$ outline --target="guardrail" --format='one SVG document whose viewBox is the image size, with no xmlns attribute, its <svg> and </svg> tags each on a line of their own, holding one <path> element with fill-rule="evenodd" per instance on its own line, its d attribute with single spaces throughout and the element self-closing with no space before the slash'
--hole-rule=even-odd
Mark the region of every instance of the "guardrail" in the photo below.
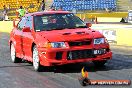
<svg viewBox="0 0 132 88">
<path fill-rule="evenodd" d="M 87 13 L 75 14 L 82 19 L 84 18 L 88 19 L 91 18 L 95 18 L 95 16 L 98 17 L 122 17 L 123 18 L 128 16 L 128 12 L 109 12 L 111 13 L 106 12 L 104 13 Z"/>
</svg>

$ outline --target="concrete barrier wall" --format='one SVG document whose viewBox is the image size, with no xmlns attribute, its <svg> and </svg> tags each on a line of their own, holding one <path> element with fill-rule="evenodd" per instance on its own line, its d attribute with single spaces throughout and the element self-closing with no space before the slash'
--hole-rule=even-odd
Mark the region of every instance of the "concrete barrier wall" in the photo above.
<svg viewBox="0 0 132 88">
<path fill-rule="evenodd" d="M 128 12 L 112 12 L 108 13 L 87 13 L 75 14 L 82 19 L 84 18 L 88 19 L 89 18 L 95 18 L 95 16 L 98 17 L 115 17 L 119 18 L 126 17 L 128 16 Z"/>
<path fill-rule="evenodd" d="M 122 29 L 96 29 L 99 31 L 107 38 L 108 42 L 113 43 L 117 45 L 131 46 L 132 46 L 132 39 L 131 41 L 132 37 L 132 29 L 124 29 L 120 28 Z"/>
<path fill-rule="evenodd" d="M 122 18 L 120 17 L 98 17 L 97 20 L 99 22 L 120 22 Z"/>
<path fill-rule="evenodd" d="M 125 29 L 120 28 L 122 29 L 118 29 L 117 32 L 117 45 L 123 45 L 128 46 L 132 46 L 132 28 L 130 29 L 125 28 L 127 29 L 123 28 Z"/>
<path fill-rule="evenodd" d="M 11 29 L 12 31 L 13 26 L 13 22 L 11 21 L 0 21 L 0 32 L 5 32 L 10 33 Z"/>
<path fill-rule="evenodd" d="M 103 32 L 103 34 L 109 41 L 118 45 L 132 46 L 132 39 L 131 41 L 132 37 L 132 25 L 122 24 L 93 24 L 92 28 L 96 30 L 99 30 L 102 34 Z"/>
</svg>

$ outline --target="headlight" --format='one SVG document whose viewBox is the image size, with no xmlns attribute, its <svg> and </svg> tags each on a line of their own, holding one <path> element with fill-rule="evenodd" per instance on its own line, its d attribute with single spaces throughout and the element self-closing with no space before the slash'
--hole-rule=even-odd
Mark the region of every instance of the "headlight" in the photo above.
<svg viewBox="0 0 132 88">
<path fill-rule="evenodd" d="M 105 42 L 105 39 L 103 38 L 97 38 L 99 39 L 94 39 L 94 44 L 101 44 Z"/>
<path fill-rule="evenodd" d="M 66 46 L 64 42 L 52 42 L 51 45 L 52 48 L 66 48 Z"/>
<path fill-rule="evenodd" d="M 45 48 L 66 48 L 66 46 L 64 42 L 51 42 L 53 43 L 46 42 L 44 45 Z"/>
</svg>

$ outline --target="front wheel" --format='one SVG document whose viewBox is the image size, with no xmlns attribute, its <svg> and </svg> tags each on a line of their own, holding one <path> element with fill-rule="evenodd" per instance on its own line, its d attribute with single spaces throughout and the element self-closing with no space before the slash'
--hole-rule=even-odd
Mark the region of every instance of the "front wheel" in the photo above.
<svg viewBox="0 0 132 88">
<path fill-rule="evenodd" d="M 100 67 L 104 66 L 107 61 L 105 60 L 103 61 L 93 61 L 94 65 L 98 67 Z"/>
<path fill-rule="evenodd" d="M 33 47 L 33 66 L 35 71 L 41 71 L 42 67 L 40 64 L 40 62 L 38 52 L 36 45 Z"/>
</svg>

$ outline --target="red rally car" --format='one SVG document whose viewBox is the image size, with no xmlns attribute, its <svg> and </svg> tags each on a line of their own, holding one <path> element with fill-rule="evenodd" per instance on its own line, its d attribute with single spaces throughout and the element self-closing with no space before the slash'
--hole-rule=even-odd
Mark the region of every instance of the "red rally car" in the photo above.
<svg viewBox="0 0 132 88">
<path fill-rule="evenodd" d="M 109 45 L 106 39 L 101 33 L 90 28 L 90 26 L 87 22 L 86 24 L 78 17 L 74 15 L 74 14 L 67 11 L 46 11 L 44 12 L 38 12 L 26 14 L 25 16 L 21 18 L 17 24 L 16 23 L 15 25 L 16 21 L 13 22 L 14 27 L 10 34 L 10 38 L 9 42 L 11 54 L 11 58 L 12 62 L 16 63 L 22 61 L 22 59 L 32 62 L 33 62 L 33 66 L 36 71 L 40 71 L 43 65 L 44 66 L 51 66 L 67 64 L 72 63 L 76 63 L 87 62 L 92 61 L 95 65 L 100 66 L 105 65 L 106 61 L 112 58 L 112 53 L 110 49 Z"/>
</svg>

